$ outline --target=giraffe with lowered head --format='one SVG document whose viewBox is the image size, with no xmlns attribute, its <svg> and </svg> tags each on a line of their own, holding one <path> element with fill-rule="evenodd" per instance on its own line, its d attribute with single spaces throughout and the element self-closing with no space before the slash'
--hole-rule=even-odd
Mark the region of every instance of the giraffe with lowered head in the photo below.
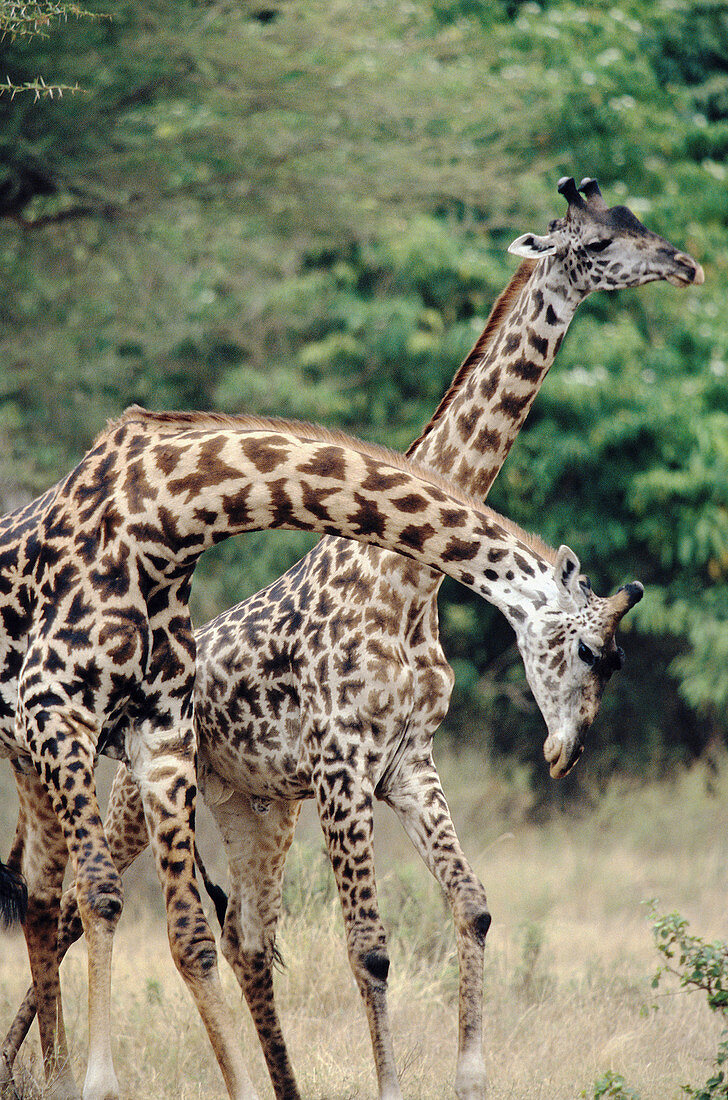
<svg viewBox="0 0 728 1100">
<path fill-rule="evenodd" d="M 11 758 L 20 797 L 20 821 L 8 866 L 28 882 L 28 906 L 24 927 L 36 994 L 41 1041 L 53 1100 L 79 1096 L 67 1060 L 58 974 L 58 922 L 62 875 L 69 853 L 74 864 L 76 897 L 89 954 L 89 1053 L 83 1100 L 116 1100 L 119 1094 L 110 1048 L 110 969 L 113 934 L 122 906 L 121 882 L 102 828 L 94 785 L 94 762 L 99 752 L 124 760 L 137 784 L 165 900 L 171 953 L 201 1013 L 232 1100 L 251 1100 L 255 1096 L 219 985 L 215 947 L 194 882 L 195 736 L 192 717 L 196 651 L 187 604 L 193 569 L 205 548 L 236 533 L 268 527 L 290 527 L 344 535 L 405 553 L 421 565 L 442 569 L 501 608 L 515 629 L 531 686 L 553 735 L 576 750 L 581 732 L 597 710 L 603 682 L 617 661 L 614 634 L 618 621 L 643 592 L 635 582 L 608 599 L 598 599 L 580 582 L 578 558 L 564 545 L 555 553 L 405 459 L 313 426 L 202 414 L 153 414 L 134 408 L 107 427 L 75 469 L 44 496 L 0 521 L 0 563 L 3 673 L 0 679 L 0 753 Z M 342 677 L 329 668 L 325 652 L 305 680 L 312 703 L 296 753 L 279 746 L 274 787 L 299 796 L 314 787 L 340 873 L 349 884 L 364 967 L 381 978 L 385 960 L 378 935 L 372 938 L 368 896 L 356 869 L 369 840 L 359 829 L 341 828 L 337 805 L 350 802 L 355 821 L 367 813 L 372 791 L 337 762 L 339 729 L 329 718 L 341 714 Z M 575 655 L 576 639 L 585 636 L 604 649 L 596 676 Z M 482 906 L 471 916 L 481 937 L 490 919 Z M 294 627 L 296 616 L 286 605 L 277 610 Z"/>
<path fill-rule="evenodd" d="M 367 1007 L 381 1098 L 400 1097 L 386 1011 L 386 942 L 377 911 L 371 848 L 371 795 L 390 803 L 449 899 L 455 919 L 460 969 L 460 1030 L 456 1090 L 462 1100 L 484 1096 L 481 1016 L 485 896 L 458 843 L 431 755 L 431 739 L 448 706 L 453 676 L 439 645 L 436 600 L 441 578 L 385 552 L 326 539 L 282 579 L 198 632 L 198 677 L 195 692 L 203 791 L 220 825 L 230 860 L 232 898 L 225 922 L 222 947 L 239 980 L 256 1023 L 278 1098 L 299 1096 L 274 1005 L 271 972 L 283 869 L 302 797 L 316 796 L 322 816 L 329 797 L 336 803 L 337 833 L 323 821 L 344 908 L 351 964 Z M 558 188 L 568 201 L 567 216 L 552 222 L 547 235 L 523 234 L 510 250 L 526 258 L 496 304 L 482 334 L 426 428 L 407 453 L 433 469 L 450 471 L 464 490 L 484 498 L 523 423 L 579 303 L 592 291 L 638 285 L 663 278 L 681 287 L 704 281 L 700 264 L 645 228 L 626 207 L 607 208 L 595 180 L 563 179 Z M 333 768 L 341 777 L 330 793 L 289 783 L 284 762 L 317 751 L 309 730 L 323 680 L 337 686 L 325 700 L 326 721 L 338 747 L 331 760 L 322 757 L 320 771 Z M 139 798 L 132 782 L 120 772 L 112 791 L 109 837 L 117 864 L 122 870 L 147 843 Z M 600 694 L 605 673 L 619 661 L 608 636 L 578 639 L 577 665 Z M 553 775 L 565 774 L 583 749 L 586 721 L 574 740 L 550 731 L 544 748 Z M 9 1065 L 32 1019 L 32 990 L 4 1045 Z M 336 852 L 347 829 L 357 836 L 356 891 Z M 65 896 L 61 951 L 81 932 L 71 892 Z M 351 798 L 353 790 L 368 792 L 362 809 Z M 366 894 L 366 912 L 353 901 Z M 375 957 L 361 946 L 377 943 Z"/>
</svg>

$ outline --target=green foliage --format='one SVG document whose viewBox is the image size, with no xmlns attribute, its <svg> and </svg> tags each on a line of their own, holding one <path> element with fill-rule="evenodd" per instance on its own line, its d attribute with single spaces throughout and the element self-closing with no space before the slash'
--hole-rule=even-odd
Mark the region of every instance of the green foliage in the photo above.
<svg viewBox="0 0 728 1100">
<path fill-rule="evenodd" d="M 649 906 L 656 946 L 664 961 L 658 969 L 652 981 L 653 988 L 657 988 L 667 975 L 678 978 L 680 989 L 688 991 L 702 991 L 712 1012 L 716 1013 L 721 1021 L 728 1025 L 728 944 L 721 941 L 710 943 L 688 932 L 689 922 L 677 913 L 659 916 L 652 901 Z M 726 1025 L 720 1037 L 712 1074 L 703 1086 L 696 1088 L 690 1085 L 682 1085 L 683 1093 L 694 1100 L 724 1100 L 728 1095 L 728 1027 Z"/>
<path fill-rule="evenodd" d="M 554 185 L 561 174 L 596 175 L 609 202 L 626 202 L 654 229 L 694 253 L 706 266 L 706 286 L 684 293 L 665 285 L 592 298 L 581 309 L 525 428 L 491 493 L 492 504 L 552 542 L 573 545 L 599 592 L 639 577 L 648 593 L 624 624 L 628 666 L 608 692 L 582 771 L 600 776 L 629 757 L 644 766 L 667 765 L 726 735 L 728 692 L 728 325 L 722 297 L 728 266 L 728 37 L 723 3 L 632 0 L 537 3 L 419 0 L 353 6 L 341 0 L 288 1 L 265 8 L 197 0 L 103 1 L 89 6 L 102 18 L 54 24 L 53 33 L 5 42 L 3 79 L 81 84 L 87 94 L 56 100 L 0 97 L 0 318 L 0 496 L 6 508 L 66 472 L 105 421 L 130 403 L 280 414 L 317 420 L 405 449 L 426 423 L 514 267 L 506 246 L 524 230 L 540 231 L 564 209 Z M 488 606 L 447 583 L 441 597 L 443 642 L 458 674 L 449 728 L 530 766 L 543 778 L 543 726 L 528 693 L 510 631 Z M 311 542 L 273 534 L 221 546 L 205 560 L 195 582 L 195 617 L 199 621 L 276 578 Z"/>
<path fill-rule="evenodd" d="M 709 1009 L 724 1023 L 728 1024 L 728 945 L 722 941 L 708 942 L 688 931 L 689 922 L 677 912 L 659 915 L 654 900 L 649 903 L 649 912 L 655 944 L 662 961 L 652 980 L 652 989 L 658 989 L 667 980 L 676 978 L 680 989 L 686 992 L 704 992 Z M 681 1085 L 682 1092 L 692 1100 L 725 1100 L 728 1096 L 728 1026 L 725 1026 L 721 1034 L 711 1075 L 702 1086 Z M 593 1095 L 595 1100 L 607 1097 L 616 1100 L 639 1100 L 638 1094 L 625 1086 L 624 1077 L 610 1071 L 596 1082 Z M 580 1095 L 586 1098 L 588 1093 L 584 1090 Z"/>
<path fill-rule="evenodd" d="M 19 2 L 15 0 L 0 0 L 0 40 L 11 41 L 39 36 L 47 37 L 56 23 L 68 21 L 69 16 L 76 18 L 94 18 L 92 13 L 67 0 L 35 2 Z M 80 92 L 78 84 L 67 84 L 49 83 L 42 74 L 16 84 L 8 75 L 0 85 L 0 95 L 5 94 L 12 98 L 21 93 L 31 93 L 35 103 L 44 98 L 62 97 L 65 92 Z"/>
<path fill-rule="evenodd" d="M 593 1100 L 639 1100 L 639 1094 L 625 1085 L 624 1077 L 609 1070 L 594 1083 Z M 585 1098 L 589 1095 L 586 1090 L 582 1090 L 580 1095 Z"/>
</svg>

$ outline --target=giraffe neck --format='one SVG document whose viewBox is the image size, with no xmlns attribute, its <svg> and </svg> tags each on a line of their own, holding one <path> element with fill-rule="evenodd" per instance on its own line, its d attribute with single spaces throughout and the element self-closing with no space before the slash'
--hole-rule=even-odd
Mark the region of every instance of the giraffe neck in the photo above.
<svg viewBox="0 0 728 1100">
<path fill-rule="evenodd" d="M 44 541 L 50 545 L 56 537 L 68 548 L 68 530 L 77 529 L 72 544 L 74 557 L 97 559 L 101 540 L 108 565 L 127 560 L 129 546 L 152 585 L 160 586 L 191 571 L 204 550 L 233 534 L 267 528 L 305 529 L 348 537 L 398 552 L 447 574 L 498 606 L 517 629 L 528 615 L 528 606 L 542 606 L 552 577 L 553 552 L 486 507 L 477 505 L 443 481 L 391 452 L 309 426 L 242 418 L 135 414 L 111 426 L 63 484 L 45 516 Z"/>
<path fill-rule="evenodd" d="M 422 465 L 447 475 L 465 492 L 484 500 L 527 416 L 534 399 L 556 355 L 576 309 L 583 295 L 572 287 L 556 257 L 548 257 L 536 264 L 529 260 L 523 263 L 494 307 L 486 329 L 461 368 L 431 421 L 406 453 Z"/>
</svg>

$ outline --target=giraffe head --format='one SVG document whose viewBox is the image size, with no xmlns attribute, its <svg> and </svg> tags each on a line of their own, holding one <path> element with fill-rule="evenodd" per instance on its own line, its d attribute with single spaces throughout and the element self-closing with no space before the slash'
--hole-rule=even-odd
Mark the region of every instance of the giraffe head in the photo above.
<svg viewBox="0 0 728 1100">
<path fill-rule="evenodd" d="M 573 767 L 583 751 L 586 734 L 598 711 L 604 688 L 612 673 L 622 667 L 624 656 L 615 639 L 617 627 L 624 614 L 642 598 L 643 588 L 639 582 L 628 583 L 610 597 L 599 597 L 592 590 L 589 580 L 580 573 L 580 559 L 566 546 L 562 545 L 556 554 L 548 579 L 548 592 L 534 602 L 533 609 L 516 628 L 518 645 L 524 662 L 527 679 L 547 725 L 548 735 L 544 745 L 544 754 L 554 778 L 562 777 Z"/>
<path fill-rule="evenodd" d="M 574 291 L 583 296 L 597 290 L 610 290 L 641 285 L 652 281 L 665 280 L 679 287 L 704 283 L 703 269 L 697 261 L 645 227 L 626 206 L 607 207 L 595 179 L 585 178 L 577 188 L 573 178 L 565 177 L 559 181 L 558 189 L 568 202 L 567 215 L 551 222 L 547 235 L 523 234 L 510 245 L 509 252 L 534 260 L 553 255 Z"/>
</svg>

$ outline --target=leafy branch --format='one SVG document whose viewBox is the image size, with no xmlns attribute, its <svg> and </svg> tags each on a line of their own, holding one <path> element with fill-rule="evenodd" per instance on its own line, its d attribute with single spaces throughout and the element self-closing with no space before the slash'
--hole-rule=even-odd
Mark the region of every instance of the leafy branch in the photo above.
<svg viewBox="0 0 728 1100">
<path fill-rule="evenodd" d="M 42 98 L 61 98 L 65 92 L 73 94 L 83 91 L 79 85 L 47 84 L 41 75 L 32 81 L 27 81 L 20 84 L 14 84 L 7 76 L 5 82 L 0 84 L 0 94 L 9 94 L 11 99 L 21 93 L 33 93 L 35 103 Z"/>
<path fill-rule="evenodd" d="M 78 18 L 84 17 L 97 18 L 97 16 L 75 3 L 45 1 L 47 2 L 17 2 L 17 0 L 0 0 L 0 36 L 15 38 L 22 36 L 43 35 L 54 19 L 65 21 L 71 16 Z"/>
<path fill-rule="evenodd" d="M 688 921 L 677 913 L 659 916 L 652 901 L 649 909 L 656 946 L 665 961 L 657 970 L 652 980 L 652 987 L 657 989 L 666 974 L 677 977 L 681 988 L 687 991 L 701 990 L 705 993 L 710 1009 L 719 1014 L 728 1025 L 728 945 L 720 940 L 709 944 L 688 932 Z M 684 1093 L 693 1100 L 726 1100 L 728 1096 L 728 1026 L 721 1033 L 712 1076 L 701 1087 L 681 1086 Z"/>
<path fill-rule="evenodd" d="M 14 0 L 0 0 L 0 40 L 36 37 L 47 37 L 50 26 L 53 20 L 64 22 L 70 17 L 95 19 L 100 17 L 75 3 L 64 0 L 31 0 L 25 3 Z M 42 75 L 30 81 L 15 84 L 8 75 L 4 82 L 0 82 L 0 95 L 9 94 L 12 100 L 19 93 L 32 93 L 35 103 L 43 98 L 61 97 L 65 93 L 75 94 L 81 90 L 79 85 L 48 84 Z"/>
</svg>

